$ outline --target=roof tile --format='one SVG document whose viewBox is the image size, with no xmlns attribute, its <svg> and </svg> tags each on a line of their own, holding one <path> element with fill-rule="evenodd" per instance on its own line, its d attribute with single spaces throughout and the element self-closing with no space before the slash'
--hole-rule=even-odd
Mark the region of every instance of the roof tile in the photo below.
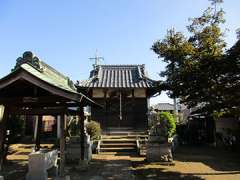
<svg viewBox="0 0 240 180">
<path fill-rule="evenodd" d="M 88 81 L 82 81 L 80 85 L 79 86 L 85 87 L 106 88 L 146 88 L 153 87 L 153 85 L 149 78 L 143 78 L 146 77 L 145 72 L 145 66 L 143 65 L 99 65 L 95 67 L 95 69 L 90 73 L 90 77 Z"/>
</svg>

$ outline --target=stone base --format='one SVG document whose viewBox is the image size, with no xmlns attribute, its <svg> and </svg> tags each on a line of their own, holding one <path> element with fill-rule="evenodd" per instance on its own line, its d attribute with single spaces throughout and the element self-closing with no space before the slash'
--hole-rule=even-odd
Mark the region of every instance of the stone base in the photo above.
<svg viewBox="0 0 240 180">
<path fill-rule="evenodd" d="M 173 160 L 172 155 L 171 148 L 170 144 L 166 143 L 165 144 L 161 144 L 156 142 L 150 142 L 147 144 L 147 148 L 146 159 L 148 162 L 172 162 Z"/>
</svg>

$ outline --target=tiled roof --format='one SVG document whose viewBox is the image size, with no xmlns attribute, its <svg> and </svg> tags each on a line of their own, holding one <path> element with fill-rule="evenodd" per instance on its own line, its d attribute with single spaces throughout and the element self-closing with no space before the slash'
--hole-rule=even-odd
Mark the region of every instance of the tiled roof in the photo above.
<svg viewBox="0 0 240 180">
<path fill-rule="evenodd" d="M 83 98 L 90 102 L 94 102 L 83 94 L 79 92 L 77 92 L 77 90 L 75 86 L 71 80 L 66 76 L 62 74 L 53 68 L 37 58 L 38 57 L 34 56 L 32 52 L 26 51 L 23 55 L 23 56 L 18 58 L 17 61 L 16 65 L 10 74 L 2 78 L 0 78 L 0 82 L 3 81 L 12 75 L 21 70 L 23 70 L 35 77 L 49 84 L 50 85 L 55 87 L 64 91 L 66 91 L 72 94 L 77 95 L 76 97 L 81 97 L 75 99 L 81 101 L 82 97 Z"/>
<path fill-rule="evenodd" d="M 44 62 L 39 59 L 37 58 L 39 57 L 34 56 L 32 52 L 28 51 L 24 53 L 23 56 L 18 58 L 17 61 L 15 68 L 12 70 L 13 72 L 21 68 L 30 73 L 36 77 L 54 86 L 73 93 L 77 93 L 76 89 L 72 81 L 66 76 L 62 74 Z"/>
<path fill-rule="evenodd" d="M 80 87 L 111 88 L 149 88 L 154 86 L 153 81 L 148 78 L 145 72 L 145 66 L 143 65 L 99 65 L 95 67 L 95 69 L 90 73 L 90 77 L 89 79 L 85 81 L 81 81 L 79 84 Z"/>
</svg>

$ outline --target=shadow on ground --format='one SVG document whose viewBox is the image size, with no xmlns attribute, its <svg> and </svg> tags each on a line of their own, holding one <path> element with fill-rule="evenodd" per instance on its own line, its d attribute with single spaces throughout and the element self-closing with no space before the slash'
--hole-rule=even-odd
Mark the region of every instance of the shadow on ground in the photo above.
<svg viewBox="0 0 240 180">
<path fill-rule="evenodd" d="M 5 180 L 23 180 L 25 179 L 25 175 L 27 172 L 27 167 L 26 163 L 21 160 L 17 161 L 7 161 L 4 165 L 4 166 L 2 174 L 3 175 Z"/>
<path fill-rule="evenodd" d="M 82 169 L 78 167 L 73 167 L 69 169 L 68 173 L 71 177 L 71 179 L 75 180 L 79 179 L 84 180 L 133 180 L 134 178 L 131 169 L 131 162 L 128 160 L 117 160 L 111 159 L 107 160 L 97 159 L 98 160 L 93 160 L 88 168 L 84 169 L 85 168 Z"/>
<path fill-rule="evenodd" d="M 238 154 L 229 150 L 220 149 L 212 147 L 204 147 L 202 146 L 196 147 L 182 146 L 184 147 L 179 147 L 174 156 L 174 160 L 182 162 L 200 162 L 208 166 L 216 171 L 239 171 L 240 174 L 240 154 Z"/>
</svg>

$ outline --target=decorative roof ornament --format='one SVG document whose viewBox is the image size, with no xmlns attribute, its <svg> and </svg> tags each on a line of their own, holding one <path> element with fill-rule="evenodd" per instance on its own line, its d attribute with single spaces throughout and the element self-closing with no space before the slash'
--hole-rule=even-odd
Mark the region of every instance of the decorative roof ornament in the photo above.
<svg viewBox="0 0 240 180">
<path fill-rule="evenodd" d="M 15 67 L 14 67 L 13 71 L 20 67 L 21 65 L 26 63 L 30 65 L 36 69 L 40 71 L 42 71 L 43 70 L 41 66 L 39 58 L 36 56 L 30 51 L 27 51 L 23 53 L 22 57 L 17 58 Z"/>
</svg>

